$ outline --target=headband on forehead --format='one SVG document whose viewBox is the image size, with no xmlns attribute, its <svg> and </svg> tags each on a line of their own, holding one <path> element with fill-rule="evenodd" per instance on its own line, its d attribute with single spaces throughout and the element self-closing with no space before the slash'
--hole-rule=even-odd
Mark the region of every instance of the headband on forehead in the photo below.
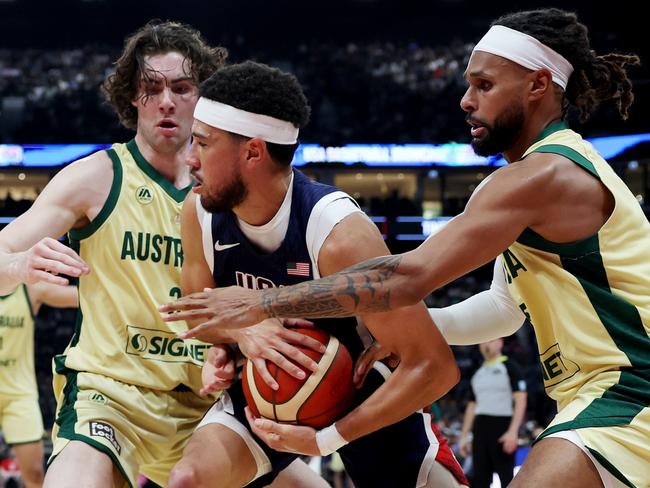
<svg viewBox="0 0 650 488">
<path fill-rule="evenodd" d="M 271 143 L 289 145 L 296 143 L 299 131 L 292 123 L 268 116 L 245 111 L 201 96 L 195 107 L 194 118 L 213 127 L 248 137 L 257 137 Z"/>
<path fill-rule="evenodd" d="M 503 57 L 531 70 L 546 68 L 552 73 L 552 81 L 564 89 L 566 88 L 569 78 L 573 71 L 573 67 L 569 61 L 558 53 L 531 36 L 513 29 L 503 26 L 497 25 L 491 27 L 485 35 L 474 48 L 473 52 L 482 51 Z"/>
</svg>

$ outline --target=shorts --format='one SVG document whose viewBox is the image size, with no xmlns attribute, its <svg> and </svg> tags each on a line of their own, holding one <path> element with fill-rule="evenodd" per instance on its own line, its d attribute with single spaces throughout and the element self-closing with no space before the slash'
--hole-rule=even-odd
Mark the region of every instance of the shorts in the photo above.
<svg viewBox="0 0 650 488">
<path fill-rule="evenodd" d="M 28 396 L 29 397 L 5 398 L 0 398 L 0 417 L 1 429 L 4 435 L 6 443 L 11 445 L 32 443 L 41 441 L 44 435 L 44 429 L 42 417 L 38 400 L 38 397 Z"/>
<path fill-rule="evenodd" d="M 252 432 L 246 418 L 244 410 L 247 404 L 243 393 L 241 380 L 237 380 L 228 390 L 224 391 L 216 403 L 212 406 L 198 426 L 197 429 L 209 424 L 221 424 L 236 432 L 244 441 L 255 460 L 257 467 L 256 476 L 245 486 L 249 488 L 259 488 L 270 485 L 281 471 L 299 457 L 297 454 L 276 451 L 271 448 Z"/>
<path fill-rule="evenodd" d="M 621 370 L 619 382 L 613 386 L 595 381 L 588 382 L 559 411 L 548 427 L 540 435 L 536 441 L 556 433 L 574 431 L 594 459 L 612 475 L 626 486 L 640 488 L 650 488 L 650 406 L 650 395 L 646 386 L 650 381 L 650 370 L 633 368 Z"/>
<path fill-rule="evenodd" d="M 420 410 L 400 421 L 356 440 L 338 450 L 348 473 L 356 488 L 420 488 L 426 486 L 428 477 L 436 462 L 439 443 L 431 427 L 431 415 Z M 353 401 L 352 408 L 356 408 L 380 387 L 392 373 L 384 363 L 376 362 L 370 371 L 363 385 L 357 392 Z"/>
<path fill-rule="evenodd" d="M 349 475 L 357 488 L 382 488 L 409 487 L 418 488 L 426 485 L 428 476 L 434 465 L 439 443 L 431 428 L 431 416 L 422 412 L 417 412 L 399 422 L 349 443 L 338 451 Z M 199 426 L 215 423 L 223 424 L 238 433 L 247 444 L 257 463 L 257 476 L 246 486 L 254 488 L 266 486 L 272 482 L 279 473 L 299 456 L 295 454 L 275 451 L 269 447 L 251 431 L 245 416 L 244 410 L 246 403 L 242 390 L 241 381 L 237 381 L 219 400 L 206 415 Z M 355 408 L 371 395 L 392 373 L 383 363 L 375 363 L 361 388 L 356 392 L 352 408 Z M 391 466 L 391 470 L 377 469 L 382 466 Z"/>
<path fill-rule="evenodd" d="M 137 487 L 138 473 L 143 474 L 159 485 L 166 486 L 169 473 L 174 465 L 180 460 L 184 448 L 190 436 L 213 400 L 200 397 L 191 391 L 158 391 L 123 383 L 101 375 L 74 371 L 66 368 L 62 374 L 54 374 L 54 388 L 57 399 L 57 415 L 52 434 L 53 448 L 50 464 L 71 440 L 84 442 L 109 456 L 130 487 Z"/>
<path fill-rule="evenodd" d="M 547 438 L 561 438 L 569 441 L 581 449 L 589 458 L 596 468 L 600 476 L 604 488 L 625 488 L 627 485 L 620 481 L 599 462 L 585 445 L 579 435 L 579 432 L 574 430 L 570 430 L 568 431 L 561 431 L 548 435 Z"/>
</svg>

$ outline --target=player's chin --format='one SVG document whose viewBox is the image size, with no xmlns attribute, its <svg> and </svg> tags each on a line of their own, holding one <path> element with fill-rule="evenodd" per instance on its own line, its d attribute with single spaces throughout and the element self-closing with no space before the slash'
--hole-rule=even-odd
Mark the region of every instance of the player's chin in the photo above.
<svg viewBox="0 0 650 488">
<path fill-rule="evenodd" d="M 187 146 L 190 136 L 189 132 L 180 129 L 180 127 L 176 127 L 170 130 L 167 130 L 157 127 L 155 133 L 155 138 L 162 146 L 179 150 Z"/>
<path fill-rule="evenodd" d="M 156 131 L 159 136 L 166 139 L 179 138 L 182 131 L 179 126 L 156 126 Z"/>
<path fill-rule="evenodd" d="M 479 136 L 472 137 L 471 142 L 472 145 L 478 144 L 478 145 L 482 144 L 488 135 L 489 134 L 485 133 Z"/>
</svg>

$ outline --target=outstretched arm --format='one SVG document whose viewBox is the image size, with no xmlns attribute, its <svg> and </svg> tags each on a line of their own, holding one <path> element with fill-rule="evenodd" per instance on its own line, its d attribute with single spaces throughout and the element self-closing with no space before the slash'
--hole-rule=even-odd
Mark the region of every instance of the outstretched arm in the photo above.
<svg viewBox="0 0 650 488">
<path fill-rule="evenodd" d="M 265 315 L 291 316 L 295 313 L 305 317 L 338 316 L 380 312 L 415 304 L 432 291 L 491 261 L 508 247 L 534 219 L 537 212 L 529 189 L 521 189 L 526 185 L 520 181 L 519 171 L 510 171 L 486 179 L 473 195 L 464 211 L 414 250 L 400 255 L 377 257 L 347 268 L 336 274 L 320 280 L 275 290 L 264 290 L 253 309 Z"/>
<path fill-rule="evenodd" d="M 470 200 L 464 212 L 450 221 L 442 230 L 428 239 L 415 250 L 401 255 L 377 257 L 345 269 L 340 272 L 322 279 L 282 288 L 254 291 L 232 288 L 195 294 L 163 307 L 161 311 L 181 310 L 179 316 L 208 318 L 202 327 L 207 328 L 214 326 L 244 327 L 254 324 L 268 317 L 339 317 L 386 311 L 417 303 L 429 293 L 493 259 L 514 242 L 524 229 L 535 224 L 543 210 L 543 203 L 550 198 L 544 188 L 548 176 L 544 173 L 537 175 L 522 165 L 500 169 L 482 183 Z"/>
<path fill-rule="evenodd" d="M 472 345 L 511 335 L 522 326 L 526 318 L 523 312 L 508 291 L 501 258 L 495 260 L 493 280 L 490 289 L 474 295 L 456 304 L 442 308 L 430 308 L 429 313 L 447 342 L 451 345 Z"/>
</svg>

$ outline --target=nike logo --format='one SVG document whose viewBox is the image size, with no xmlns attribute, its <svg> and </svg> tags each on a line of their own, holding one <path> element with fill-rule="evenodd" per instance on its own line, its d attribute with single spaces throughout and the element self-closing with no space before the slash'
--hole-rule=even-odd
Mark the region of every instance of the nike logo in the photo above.
<svg viewBox="0 0 650 488">
<path fill-rule="evenodd" d="M 220 244 L 218 239 L 214 246 L 215 250 L 217 251 L 221 251 L 226 250 L 233 247 L 237 246 L 241 243 L 225 244 Z"/>
</svg>

